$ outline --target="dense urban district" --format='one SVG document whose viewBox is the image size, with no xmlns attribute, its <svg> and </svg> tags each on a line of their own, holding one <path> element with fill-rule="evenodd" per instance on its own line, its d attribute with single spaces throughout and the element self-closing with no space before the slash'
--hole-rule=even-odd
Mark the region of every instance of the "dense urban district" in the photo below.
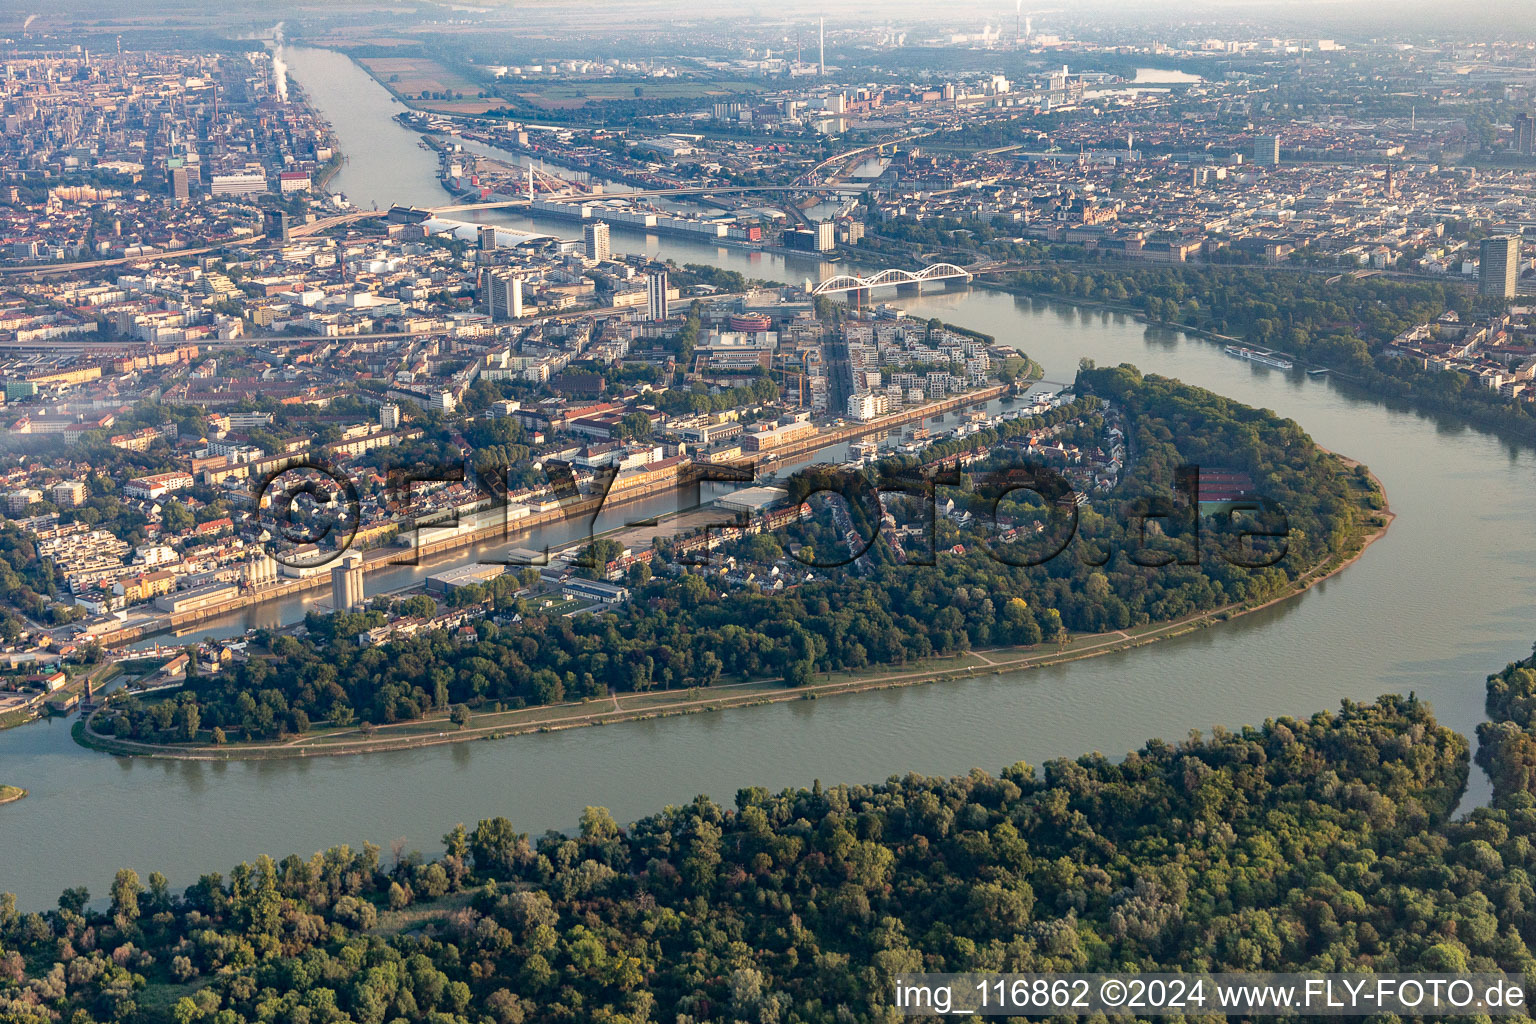
<svg viewBox="0 0 1536 1024">
<path fill-rule="evenodd" d="M 1344 385 L 1536 439 L 1536 330 L 1518 294 L 1531 263 L 1521 239 L 1531 220 L 1532 79 L 1520 46 L 1201 38 L 1148 48 L 1033 29 L 914 49 L 906 39 L 844 31 L 793 61 L 766 46 L 728 59 L 494 60 L 419 43 L 347 42 L 347 26 L 321 18 L 310 31 L 348 52 L 402 102 L 400 117 L 438 157 L 442 205 L 363 209 L 326 186 L 347 158 L 285 65 L 283 35 L 202 50 L 133 46 L 134 33 L 25 33 L 6 54 L 1 372 L 5 386 L 3 685 L 0 722 L 75 707 L 120 673 L 156 690 L 248 659 L 247 637 L 135 655 L 126 646 L 301 592 L 330 588 L 338 620 L 284 631 L 371 645 L 420 632 L 475 632 L 488 611 L 521 623 L 615 609 L 665 543 L 622 541 L 598 567 L 579 545 L 446 569 L 414 590 L 364 602 L 363 574 L 722 477 L 768 485 L 729 500 L 736 515 L 784 524 L 780 466 L 812 459 L 863 465 L 950 439 L 1071 404 L 1066 384 L 1044 387 L 1014 342 L 904 315 L 900 295 L 924 288 L 986 286 L 1124 311 L 1210 336 L 1235 356 L 1287 372 L 1335 373 Z M 822 258 L 822 281 L 762 282 L 711 266 L 619 252 L 614 229 Z M 790 587 L 813 561 L 791 556 L 736 570 L 754 589 Z M 466 220 L 477 209 L 518 211 L 570 227 L 552 234 Z M 1067 466 L 1116 469 L 1098 442 L 1057 458 Z M 534 702 L 604 692 L 577 675 Z M 937 430 L 924 422 L 967 407 L 969 420 Z M 474 98 L 423 85 L 472 80 Z M 660 682 L 704 679 L 709 673 L 673 669 Z"/>
<path fill-rule="evenodd" d="M 557 9 L 418 3 L 382 17 L 350 3 L 242 11 L 93 9 L 0 17 L 0 729 L 68 715 L 81 755 L 217 760 L 353 754 L 787 700 L 1071 661 L 1219 625 L 1343 572 L 1393 521 L 1386 494 L 1365 465 L 1318 447 L 1298 423 L 1123 362 L 1050 381 L 1024 342 L 903 308 L 923 291 L 981 289 L 1138 317 L 1274 372 L 1536 443 L 1536 322 L 1531 301 L 1536 200 L 1536 49 L 1530 41 L 1278 33 L 1208 21 L 1132 31 L 1049 10 L 939 20 L 657 24 L 618 3 L 573 33 Z M 626 826 L 588 806 L 571 832 L 528 836 L 500 816 L 449 828 L 439 857 L 369 846 L 248 863 L 174 893 L 164 875 L 120 871 L 105 895 L 71 887 L 45 912 L 0 895 L 0 1022 L 784 1023 L 895 1020 L 891 980 L 909 971 L 1231 970 L 1532 971 L 1536 658 L 1491 677 L 1477 753 L 1412 694 L 1101 756 L 957 776 L 739 792 L 732 807 L 702 797 Z M 344 54 L 392 98 L 394 125 L 436 166 L 435 201 L 379 203 L 338 189 L 352 156 L 288 65 L 296 44 Z M 668 243 L 812 270 L 776 281 L 665 253 Z M 307 611 L 265 628 L 229 628 L 232 616 L 302 599 Z M 1459 807 L 1474 764 L 1493 781 L 1488 806 Z M 27 790 L 0 778 L 0 824 Z"/>
</svg>

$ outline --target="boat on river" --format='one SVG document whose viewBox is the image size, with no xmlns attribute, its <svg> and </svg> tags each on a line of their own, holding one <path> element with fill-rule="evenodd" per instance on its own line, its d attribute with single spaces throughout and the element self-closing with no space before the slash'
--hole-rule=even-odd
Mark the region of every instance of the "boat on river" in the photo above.
<svg viewBox="0 0 1536 1024">
<path fill-rule="evenodd" d="M 1279 369 L 1288 370 L 1292 369 L 1294 365 L 1291 361 L 1272 354 L 1249 348 L 1229 345 L 1225 349 L 1226 353 L 1231 356 Z"/>
</svg>

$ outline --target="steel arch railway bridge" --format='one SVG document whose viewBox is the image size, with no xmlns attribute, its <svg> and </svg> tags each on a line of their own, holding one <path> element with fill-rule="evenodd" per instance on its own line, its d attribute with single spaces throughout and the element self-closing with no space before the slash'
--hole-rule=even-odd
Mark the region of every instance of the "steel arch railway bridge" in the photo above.
<svg viewBox="0 0 1536 1024">
<path fill-rule="evenodd" d="M 813 287 L 810 292 L 815 296 L 851 292 L 860 292 L 883 286 L 920 285 L 925 282 L 957 279 L 970 280 L 973 275 L 964 269 L 949 263 L 938 263 L 927 267 L 916 273 L 896 268 L 883 270 L 869 277 L 862 277 L 845 274 L 826 279 Z"/>
</svg>

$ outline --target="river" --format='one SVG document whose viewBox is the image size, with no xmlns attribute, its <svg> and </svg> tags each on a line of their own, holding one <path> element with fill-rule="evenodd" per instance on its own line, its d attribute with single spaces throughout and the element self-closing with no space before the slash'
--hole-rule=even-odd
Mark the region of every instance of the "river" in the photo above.
<svg viewBox="0 0 1536 1024">
<path fill-rule="evenodd" d="M 29 798 L 0 809 L 0 890 L 15 892 L 24 908 L 49 906 L 64 887 L 83 884 L 103 896 L 117 867 L 164 871 L 177 888 L 265 852 L 278 856 L 368 840 L 434 852 L 448 827 L 502 813 L 524 831 L 571 827 L 585 804 L 606 805 L 623 822 L 705 792 L 728 803 L 739 787 L 876 781 L 908 770 L 946 775 L 1098 750 L 1115 756 L 1155 736 L 1177 739 L 1218 722 L 1233 727 L 1334 708 L 1341 699 L 1411 691 L 1433 702 L 1441 720 L 1470 737 L 1483 715 L 1484 677 L 1530 650 L 1536 601 L 1536 542 L 1526 533 L 1536 496 L 1533 456 L 1486 435 L 1347 395 L 1326 381 L 1303 379 L 1227 357 L 1219 346 L 1112 315 L 1083 312 L 976 289 L 901 299 L 914 314 L 967 325 L 1018 346 L 1042 363 L 1050 380 L 1069 380 L 1081 358 L 1135 364 L 1295 418 L 1321 444 L 1367 462 L 1382 480 L 1399 519 L 1359 563 L 1298 599 L 1226 624 L 1152 646 L 1053 668 L 829 699 L 363 757 L 223 764 L 122 759 L 74 746 L 67 721 L 53 720 L 0 733 L 0 781 L 30 789 Z M 395 107 L 385 92 L 345 59 L 323 51 L 287 48 L 290 72 L 334 123 L 349 161 L 333 184 L 356 201 L 440 203 L 433 159 L 388 118 Z M 776 256 L 623 232 L 613 228 L 615 250 L 652 252 L 787 281 L 820 274 L 822 267 Z M 572 224 L 497 215 L 496 222 L 570 235 Z M 1486 800 L 1487 780 L 1475 774 L 1469 800 Z"/>
</svg>

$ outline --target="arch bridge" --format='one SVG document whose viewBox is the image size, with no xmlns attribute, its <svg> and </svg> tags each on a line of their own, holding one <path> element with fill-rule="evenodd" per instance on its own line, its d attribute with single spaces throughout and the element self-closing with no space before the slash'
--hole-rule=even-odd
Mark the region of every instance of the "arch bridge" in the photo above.
<svg viewBox="0 0 1536 1024">
<path fill-rule="evenodd" d="M 813 296 L 829 295 L 834 293 L 857 292 L 883 286 L 919 285 L 925 282 L 957 279 L 970 280 L 973 275 L 964 269 L 949 263 L 938 263 L 924 268 L 916 273 L 897 268 L 883 270 L 869 277 L 861 277 L 853 275 L 839 275 L 822 281 L 811 290 Z"/>
</svg>

